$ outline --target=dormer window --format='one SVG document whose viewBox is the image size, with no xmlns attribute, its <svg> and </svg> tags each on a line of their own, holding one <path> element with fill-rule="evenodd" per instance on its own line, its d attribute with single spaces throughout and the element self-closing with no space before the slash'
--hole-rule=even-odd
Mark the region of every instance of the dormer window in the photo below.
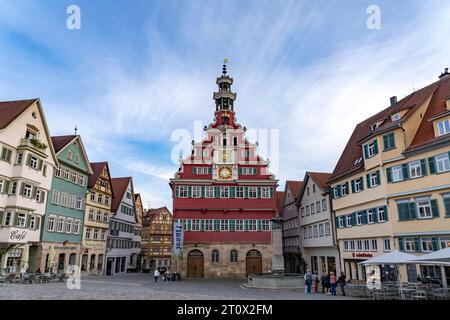
<svg viewBox="0 0 450 320">
<path fill-rule="evenodd" d="M 372 124 L 371 129 L 371 131 L 375 131 L 377 128 L 378 127 L 377 124 Z"/>
<path fill-rule="evenodd" d="M 400 113 L 396 113 L 392 115 L 391 118 L 392 122 L 400 120 L 401 116 L 400 117 Z"/>
<path fill-rule="evenodd" d="M 370 158 L 378 154 L 378 144 L 377 140 L 375 140 L 365 145 L 364 146 L 364 154 L 366 159 Z"/>
<path fill-rule="evenodd" d="M 358 158 L 354 161 L 354 165 L 357 165 L 361 163 L 362 159 L 362 157 L 359 158 Z"/>
<path fill-rule="evenodd" d="M 446 120 L 441 121 L 437 123 L 439 137 L 440 136 L 450 133 L 450 119 L 446 119 Z"/>
</svg>

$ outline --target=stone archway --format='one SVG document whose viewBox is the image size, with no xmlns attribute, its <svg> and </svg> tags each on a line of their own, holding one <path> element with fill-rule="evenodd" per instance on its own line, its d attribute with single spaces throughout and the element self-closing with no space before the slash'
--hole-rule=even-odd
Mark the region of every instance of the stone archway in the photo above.
<svg viewBox="0 0 450 320">
<path fill-rule="evenodd" d="M 262 257 L 261 252 L 255 249 L 251 249 L 253 250 L 248 251 L 246 257 L 246 276 L 253 274 L 257 275 L 262 274 Z"/>
<path fill-rule="evenodd" d="M 204 264 L 204 258 L 203 253 L 199 250 L 193 250 L 188 253 L 187 264 L 187 278 L 203 278 Z"/>
</svg>

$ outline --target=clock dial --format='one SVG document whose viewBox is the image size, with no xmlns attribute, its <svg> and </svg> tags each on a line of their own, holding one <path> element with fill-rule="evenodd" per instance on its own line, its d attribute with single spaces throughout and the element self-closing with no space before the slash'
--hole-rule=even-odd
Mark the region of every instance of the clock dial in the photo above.
<svg viewBox="0 0 450 320">
<path fill-rule="evenodd" d="M 222 179 L 230 179 L 232 175 L 231 169 L 227 167 L 222 167 L 219 171 L 219 177 Z"/>
</svg>

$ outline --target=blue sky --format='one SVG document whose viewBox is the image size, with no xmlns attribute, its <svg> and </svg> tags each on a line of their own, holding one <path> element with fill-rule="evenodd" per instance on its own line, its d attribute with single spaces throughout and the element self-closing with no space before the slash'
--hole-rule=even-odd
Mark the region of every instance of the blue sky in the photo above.
<svg viewBox="0 0 450 320">
<path fill-rule="evenodd" d="M 278 164 L 276 172 L 281 189 L 286 179 L 301 180 L 305 171 L 332 171 L 355 124 L 388 105 L 390 96 L 396 95 L 400 98 L 433 81 L 450 63 L 450 3 L 446 1 L 318 1 L 205 1 L 142 1 L 49 1 L 0 0 L 0 100 L 24 99 L 34 97 L 41 99 L 52 135 L 71 134 L 76 123 L 91 161 L 109 161 L 113 176 L 133 175 L 136 191 L 142 193 L 145 207 L 166 205 L 171 209 L 171 198 L 168 180 L 179 167 L 171 160 L 171 152 L 176 143 L 170 139 L 174 130 L 181 128 L 194 132 L 194 121 L 201 121 L 204 126 L 212 120 L 214 108 L 212 93 L 215 89 L 215 78 L 220 74 L 222 58 L 229 57 L 229 72 L 235 81 L 233 88 L 237 93 L 236 109 L 238 121 L 250 129 L 279 129 L 279 157 L 270 159 Z M 72 3 L 81 8 L 81 30 L 66 29 L 67 8 Z M 371 30 L 365 25 L 369 15 L 366 10 L 369 5 L 378 5 L 381 10 L 381 30 Z"/>
</svg>

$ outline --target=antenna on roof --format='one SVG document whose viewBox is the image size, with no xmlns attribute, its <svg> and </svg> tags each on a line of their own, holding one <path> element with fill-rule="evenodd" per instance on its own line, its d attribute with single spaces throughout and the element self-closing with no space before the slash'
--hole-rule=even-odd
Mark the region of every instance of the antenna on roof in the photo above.
<svg viewBox="0 0 450 320">
<path fill-rule="evenodd" d="M 74 132 L 75 135 L 77 135 L 77 129 L 78 131 L 77 126 L 78 125 L 75 125 Z"/>
</svg>

